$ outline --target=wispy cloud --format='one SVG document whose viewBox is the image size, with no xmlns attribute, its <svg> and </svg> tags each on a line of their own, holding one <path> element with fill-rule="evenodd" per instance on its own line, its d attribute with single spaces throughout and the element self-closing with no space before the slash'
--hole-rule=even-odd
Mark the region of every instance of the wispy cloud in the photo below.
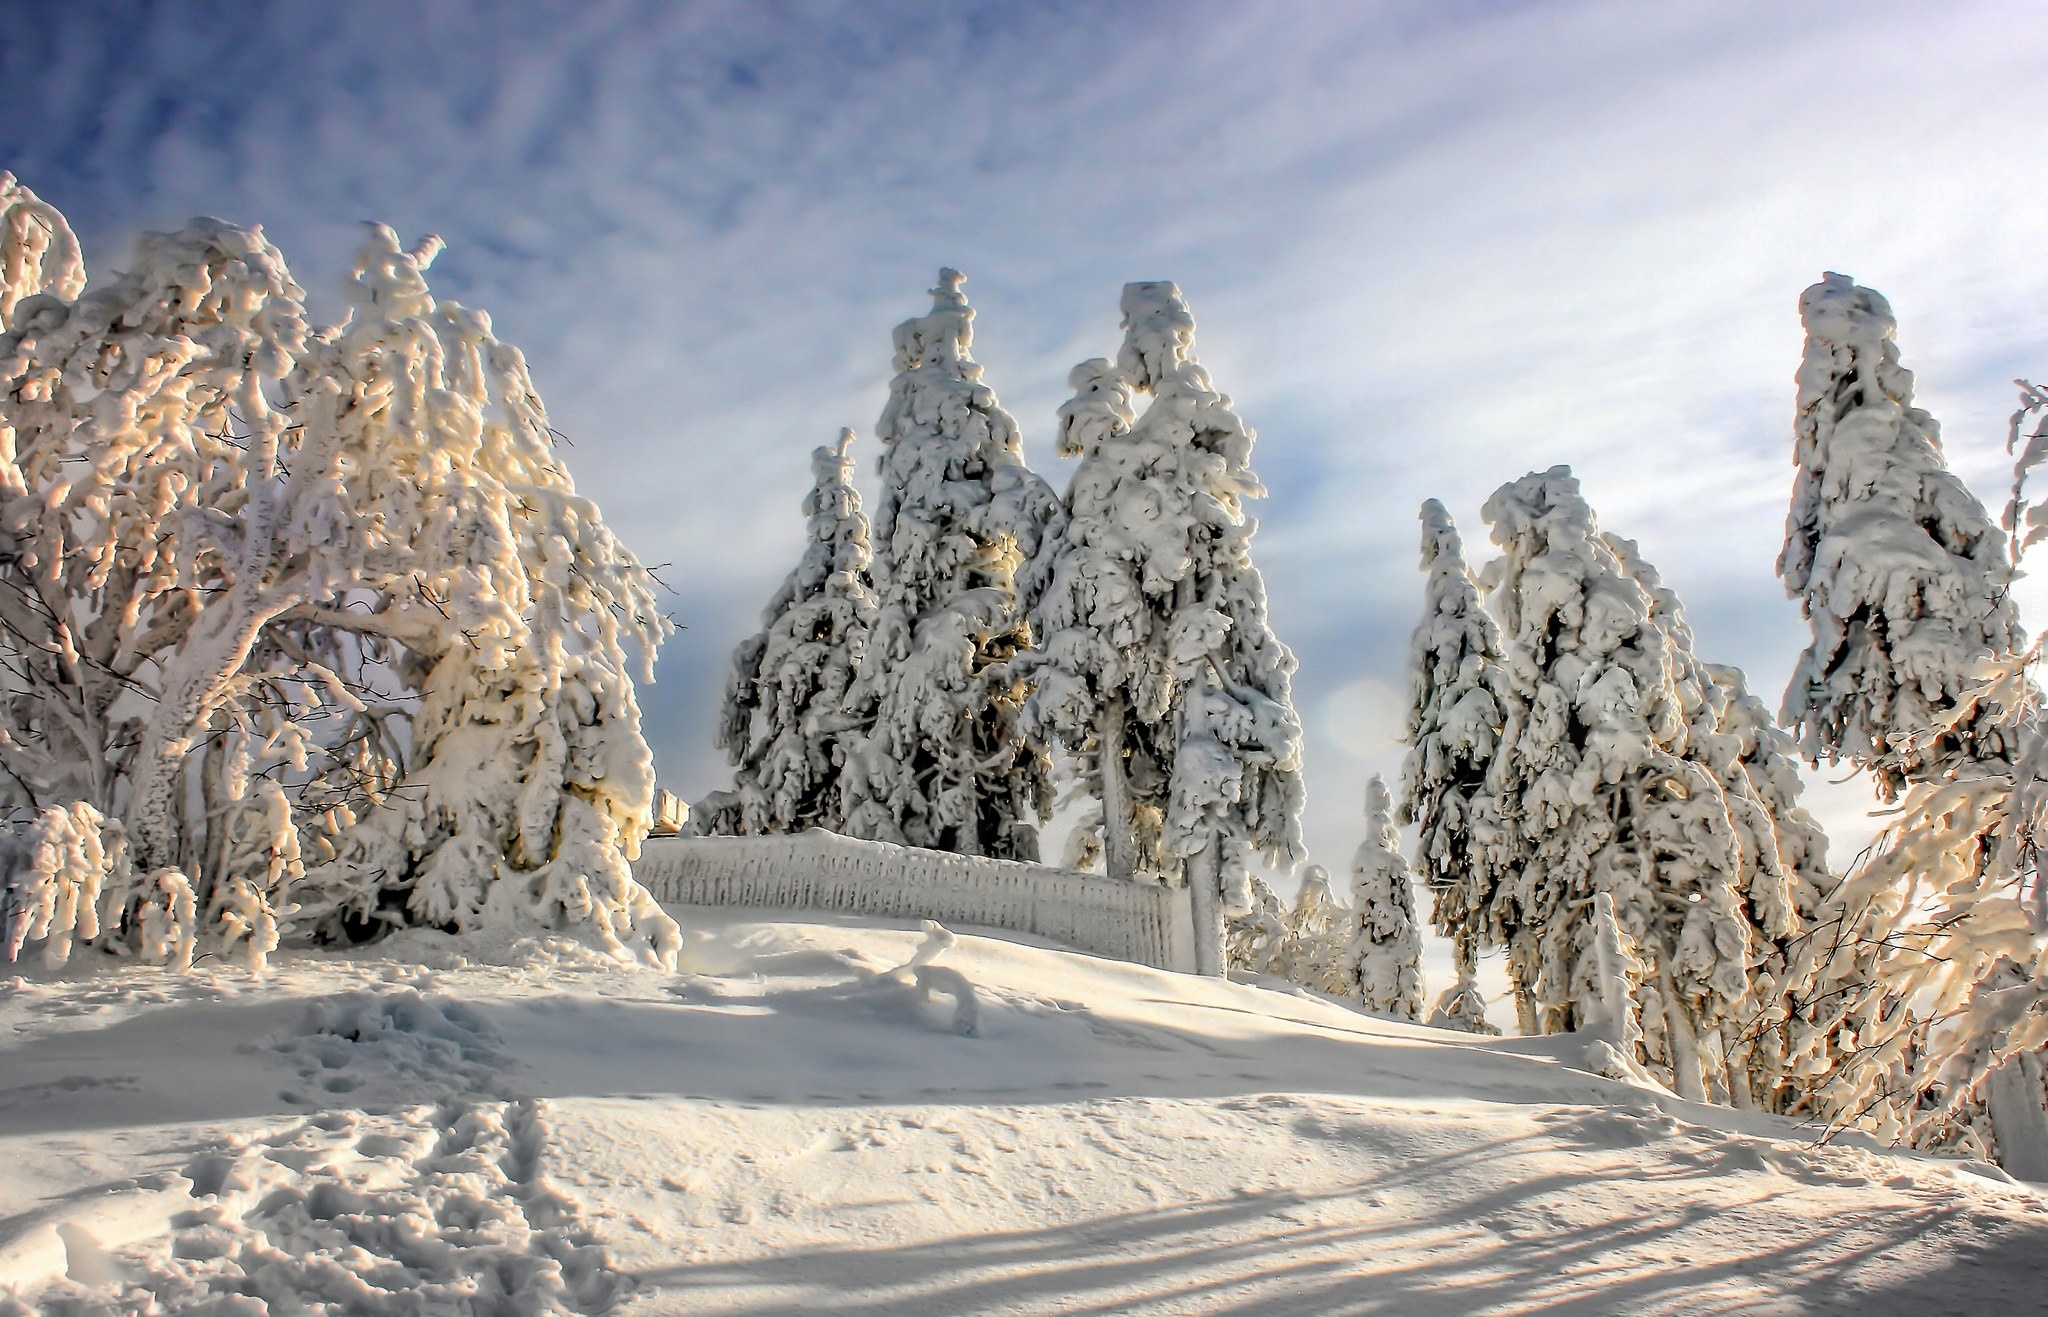
<svg viewBox="0 0 2048 1317">
<path fill-rule="evenodd" d="M 1420 587 L 1412 565 L 1415 504 L 1444 497 L 1483 557 L 1479 504 L 1494 485 L 1533 467 L 1572 462 L 1609 528 L 1635 537 L 1687 600 L 1708 657 L 1744 663 L 1773 700 L 1802 636 L 1770 573 L 1783 513 L 1798 291 L 1826 268 L 1844 269 L 1892 296 L 1926 404 L 1948 423 L 1954 460 L 1989 493 L 2011 374 L 2048 371 L 2048 214 L 2024 75 L 2048 56 L 2048 32 L 2028 5 L 1736 4 L 615 4 L 78 5 L 9 26 L 0 69 L 13 99 L 3 163 L 74 217 L 98 269 L 118 265 L 129 234 L 205 211 L 265 223 L 315 294 L 332 287 L 366 217 L 448 237 L 437 286 L 495 312 L 501 333 L 527 347 L 582 482 L 650 561 L 670 561 L 685 624 L 645 702 L 666 777 L 691 795 L 721 783 L 708 734 L 725 658 L 796 553 L 805 453 L 840 425 L 871 426 L 886 389 L 888 327 L 916 311 L 939 263 L 966 268 L 979 313 L 977 350 L 1052 479 L 1065 479 L 1044 443 L 1071 363 L 1114 349 L 1117 287 L 1127 278 L 1177 278 L 1201 317 L 1204 360 L 1263 436 L 1257 461 L 1271 488 L 1259 544 L 1278 628 L 1301 652 L 1300 701 L 1311 728 L 1311 849 L 1336 868 L 1355 845 L 1364 774 L 1399 762 L 1358 728 L 1398 686 Z"/>
</svg>

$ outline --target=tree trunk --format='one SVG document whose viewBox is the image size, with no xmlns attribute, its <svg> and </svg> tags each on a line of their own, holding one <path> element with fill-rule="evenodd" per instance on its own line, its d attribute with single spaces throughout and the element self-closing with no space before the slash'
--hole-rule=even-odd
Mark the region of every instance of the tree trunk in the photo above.
<svg viewBox="0 0 2048 1317">
<path fill-rule="evenodd" d="M 1536 961 L 1540 952 L 1528 934 L 1522 933 L 1509 940 L 1508 949 L 1508 968 L 1513 988 L 1518 1030 L 1521 1036 L 1534 1038 L 1543 1032 L 1533 988 L 1536 971 Z"/>
<path fill-rule="evenodd" d="M 144 727 L 135 763 L 128 824 L 138 872 L 181 866 L 178 797 L 184 785 L 183 762 L 221 704 L 225 684 L 243 666 L 263 626 L 281 609 L 264 606 L 254 590 L 233 589 L 215 608 L 219 620 L 210 629 L 203 618 L 171 661 L 163 679 L 162 697 Z"/>
<path fill-rule="evenodd" d="M 2044 1108 L 2044 1083 L 2039 1053 L 2025 1053 L 2011 1056 L 1992 1071 L 1985 1084 L 1986 1104 L 1997 1146 L 1998 1163 L 2013 1178 L 2034 1182 L 2048 1182 L 2048 1108 Z"/>
<path fill-rule="evenodd" d="M 1098 739 L 1103 813 L 1103 839 L 1105 866 L 1109 877 L 1124 881 L 1134 880 L 1136 840 L 1133 831 L 1129 788 L 1125 773 L 1124 734 L 1126 703 L 1120 696 L 1109 701 L 1104 707 L 1101 731 Z"/>
<path fill-rule="evenodd" d="M 1659 976 L 1663 1010 L 1674 1078 L 1674 1091 L 1683 1099 L 1703 1103 L 1707 1101 L 1697 1039 L 1685 1014 L 1668 971 L 1660 965 Z"/>
<path fill-rule="evenodd" d="M 1224 927 L 1220 886 L 1220 839 L 1212 831 L 1203 848 L 1187 859 L 1184 868 L 1190 890 L 1192 918 L 1194 929 L 1195 970 L 1197 974 L 1212 977 L 1224 977 L 1226 973 Z"/>
</svg>

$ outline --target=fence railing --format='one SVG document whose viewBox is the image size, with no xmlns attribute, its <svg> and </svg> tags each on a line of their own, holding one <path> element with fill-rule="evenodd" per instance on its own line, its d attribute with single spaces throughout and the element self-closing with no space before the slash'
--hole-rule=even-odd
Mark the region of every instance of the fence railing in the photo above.
<svg viewBox="0 0 2048 1317">
<path fill-rule="evenodd" d="M 1192 924 L 1186 890 L 1128 882 L 1048 866 L 951 854 L 848 838 L 818 829 L 795 835 L 768 837 L 649 837 L 633 872 L 658 900 L 684 904 L 826 910 L 894 917 L 923 918 L 1030 934 L 1103 956 L 1187 973 L 1193 970 Z"/>
</svg>

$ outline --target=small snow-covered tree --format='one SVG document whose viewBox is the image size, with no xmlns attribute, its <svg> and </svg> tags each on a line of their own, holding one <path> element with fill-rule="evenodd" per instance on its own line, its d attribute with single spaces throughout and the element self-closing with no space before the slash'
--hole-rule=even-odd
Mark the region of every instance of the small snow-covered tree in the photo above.
<svg viewBox="0 0 2048 1317">
<path fill-rule="evenodd" d="M 809 528 L 803 556 L 763 613 L 763 630 L 742 643 L 734 654 L 717 739 L 736 768 L 731 790 L 715 793 L 691 812 L 699 832 L 749 835 L 789 833 L 816 826 L 868 836 L 885 835 L 903 807 L 890 804 L 871 782 L 846 783 L 844 775 L 862 771 L 862 760 L 847 751 L 859 741 L 860 717 L 847 706 L 874 620 L 876 604 L 870 572 L 870 529 L 859 492 L 853 485 L 853 430 L 843 429 L 836 444 L 812 451 L 814 483 L 803 504 Z M 858 817 L 848 820 L 844 806 L 857 801 Z"/>
<path fill-rule="evenodd" d="M 653 606 L 653 583 L 555 462 L 547 419 L 519 352 L 494 338 L 488 316 L 432 298 L 423 276 L 440 240 L 405 251 L 389 229 L 372 225 L 349 284 L 350 319 L 312 331 L 282 256 L 256 231 L 202 219 L 177 233 L 144 235 L 132 269 L 72 300 L 51 293 L 24 299 L 0 345 L 0 422 L 10 439 L 0 483 L 0 638 L 12 667 L 0 752 L 17 794 L 38 807 L 78 799 L 122 818 L 145 890 L 118 935 L 168 947 L 184 904 L 196 903 L 209 929 L 264 944 L 293 932 L 330 936 L 402 921 L 463 927 L 484 910 L 583 927 L 620 952 L 632 940 L 672 963 L 677 932 L 626 868 L 645 829 L 653 778 L 632 689 L 668 625 Z M 266 778 L 291 789 L 288 809 L 259 783 Z"/>
<path fill-rule="evenodd" d="M 1366 799 L 1367 835 L 1353 859 L 1351 900 L 1352 932 L 1347 957 L 1360 1001 L 1366 1010 L 1410 1020 L 1421 1020 L 1424 992 L 1420 968 L 1421 941 L 1414 914 L 1409 868 L 1400 851 L 1399 835 L 1393 819 L 1391 798 L 1383 780 L 1375 774 L 1368 787 Z"/>
<path fill-rule="evenodd" d="M 1476 960 L 1467 952 L 1454 948 L 1454 969 L 1457 980 L 1440 995 L 1427 1021 L 1430 1026 L 1489 1036 L 1499 1035 L 1502 1031 L 1486 1018 L 1487 1003 L 1478 985 Z"/>
<path fill-rule="evenodd" d="M 389 792 L 329 824 L 307 866 L 308 911 L 332 928 L 345 919 L 460 927 L 513 918 L 584 931 L 617 955 L 638 951 L 673 965 L 680 935 L 629 871 L 650 822 L 654 791 L 652 754 L 642 733 L 634 679 L 651 680 L 654 652 L 671 626 L 656 606 L 654 581 L 564 470 L 540 395 L 517 348 L 496 338 L 488 314 L 434 297 L 425 276 L 441 240 L 405 249 L 391 229 L 370 224 L 348 285 L 350 319 L 314 340 L 298 411 L 305 432 L 290 478 L 310 468 L 318 496 L 297 505 L 284 548 L 313 564 L 267 641 L 288 659 L 296 649 L 332 691 L 398 689 L 412 726 L 395 763 L 387 710 L 368 697 L 347 702 L 334 770 L 393 781 Z M 385 673 L 378 682 L 325 680 L 368 659 Z"/>
<path fill-rule="evenodd" d="M 1017 423 L 1000 405 L 970 353 L 973 316 L 958 271 L 942 269 L 931 313 L 899 324 L 894 333 L 896 374 L 879 427 L 881 487 L 872 524 L 877 607 L 853 700 L 865 714 L 865 735 L 846 752 L 860 760 L 860 772 L 849 774 L 846 819 L 862 836 L 960 853 L 1037 860 L 1037 826 L 1051 805 L 1050 756 L 1025 741 L 1017 724 L 1027 688 L 1009 661 L 1031 641 L 1019 608 L 1016 574 L 1036 553 L 1059 499 L 1024 463 Z"/>
<path fill-rule="evenodd" d="M 1284 976 L 1289 962 L 1288 907 L 1262 879 L 1254 875 L 1248 879 L 1249 899 L 1241 909 L 1233 910 L 1226 923 L 1224 955 L 1226 970 L 1249 974 Z"/>
<path fill-rule="evenodd" d="M 1053 548 L 1046 591 L 1033 618 L 1045 646 L 1030 662 L 1036 686 L 1026 718 L 1078 756 L 1103 805 L 1106 863 L 1112 876 L 1185 873 L 1195 908 L 1197 965 L 1203 973 L 1222 973 L 1225 907 L 1246 908 L 1252 859 L 1290 866 L 1300 859 L 1301 735 L 1289 688 L 1295 660 L 1269 629 L 1263 582 L 1250 557 L 1253 524 L 1242 505 L 1263 493 L 1248 463 L 1254 438 L 1194 358 L 1194 321 L 1176 286 L 1134 282 L 1123 293 L 1125 340 L 1117 362 L 1084 362 L 1069 377 L 1078 394 L 1061 409 L 1060 451 L 1083 458 L 1065 502 L 1069 518 Z M 1132 418 L 1133 392 L 1153 394 L 1143 417 Z"/>
<path fill-rule="evenodd" d="M 1424 613 L 1411 641 L 1406 762 L 1400 816 L 1418 827 L 1417 860 L 1433 899 L 1431 922 L 1438 932 L 1452 940 L 1459 965 L 1472 968 L 1480 947 L 1506 945 L 1495 898 L 1501 882 L 1515 872 L 1523 838 L 1504 817 L 1490 777 L 1502 741 L 1518 738 L 1524 714 L 1505 665 L 1500 633 L 1465 562 L 1458 532 L 1445 506 L 1433 498 L 1421 505 L 1421 566 L 1426 575 Z"/>
<path fill-rule="evenodd" d="M 1295 901 L 1286 911 L 1282 975 L 1294 983 L 1336 996 L 1357 997 L 1355 968 L 1346 960 L 1352 922 L 1351 911 L 1335 898 L 1326 868 L 1311 864 L 1304 867 Z"/>
<path fill-rule="evenodd" d="M 1870 768 L 1885 799 L 1956 758 L 2002 758 L 2010 752 L 1996 718 L 1977 714 L 1947 724 L 1938 739 L 1924 736 L 1975 681 L 1978 664 L 2025 648 L 2007 590 L 2013 573 L 2005 535 L 1943 460 L 1937 422 L 1912 403 L 1913 374 L 1899 365 L 1895 318 L 1884 297 L 1832 272 L 1800 298 L 1807 338 L 1797 379 L 1796 478 L 1778 572 L 1811 624 L 1813 637 L 1787 689 L 1781 717 L 1810 761 L 1843 761 Z"/>
<path fill-rule="evenodd" d="M 1719 780 L 1687 755 L 1689 707 L 1702 703 L 1701 692 L 1680 690 L 1690 660 L 1655 618 L 1656 601 L 1601 533 L 1568 468 L 1558 467 L 1504 485 L 1483 508 L 1503 557 L 1487 569 L 1519 700 L 1529 713 L 1515 740 L 1504 739 L 1495 771 L 1504 816 L 1515 821 L 1526 849 L 1522 870 L 1494 897 L 1526 1028 L 1574 1028 L 1589 981 L 1590 898 L 1596 891 L 1612 894 L 1620 920 L 1655 968 L 1643 991 L 1645 1059 L 1669 1074 L 1682 1095 L 1703 1099 L 1713 1056 L 1703 1037 L 1737 1014 L 1748 993 L 1753 937 L 1743 909 L 1741 852 Z"/>
</svg>

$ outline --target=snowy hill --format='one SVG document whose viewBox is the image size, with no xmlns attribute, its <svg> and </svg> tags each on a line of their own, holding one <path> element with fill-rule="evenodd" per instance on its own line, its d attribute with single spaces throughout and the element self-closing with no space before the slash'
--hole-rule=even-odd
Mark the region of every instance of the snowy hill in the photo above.
<svg viewBox="0 0 2048 1317">
<path fill-rule="evenodd" d="M 1586 1074 L 1577 1039 L 1482 1040 L 1384 1021 L 1289 992 L 1201 979 L 965 934 L 900 974 L 926 941 L 911 925 L 842 917 L 676 908 L 690 938 L 680 975 L 622 968 L 564 940 L 497 945 L 412 932 L 353 957 L 283 955 L 261 985 L 240 969 L 118 969 L 0 986 L 0 1265 L 1 1311 L 835 1313 L 2019 1312 L 2037 1307 L 2048 1273 L 2048 1198 L 1989 1167 L 1815 1144 L 1792 1122 L 1695 1105 Z"/>
</svg>

